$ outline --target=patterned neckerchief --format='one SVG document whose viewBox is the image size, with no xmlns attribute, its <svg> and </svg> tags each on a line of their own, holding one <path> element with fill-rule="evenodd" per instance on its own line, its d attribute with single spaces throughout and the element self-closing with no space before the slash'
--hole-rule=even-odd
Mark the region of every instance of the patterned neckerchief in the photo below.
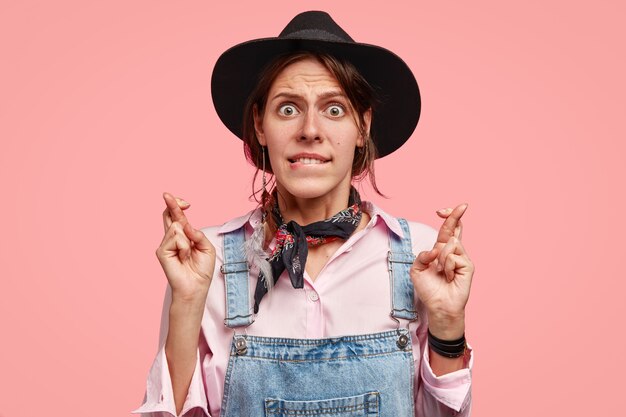
<svg viewBox="0 0 626 417">
<path fill-rule="evenodd" d="M 360 195 L 355 188 L 351 187 L 348 207 L 327 219 L 302 226 L 294 221 L 284 222 L 275 195 L 272 211 L 273 218 L 278 226 L 276 233 L 276 245 L 268 260 L 271 266 L 274 284 L 282 273 L 286 269 L 294 288 L 303 288 L 303 275 L 308 254 L 308 246 L 316 246 L 339 239 L 347 239 L 359 225 L 362 215 Z M 263 274 L 260 273 L 255 292 L 255 301 L 254 312 L 257 313 L 261 299 L 268 292 Z"/>
</svg>

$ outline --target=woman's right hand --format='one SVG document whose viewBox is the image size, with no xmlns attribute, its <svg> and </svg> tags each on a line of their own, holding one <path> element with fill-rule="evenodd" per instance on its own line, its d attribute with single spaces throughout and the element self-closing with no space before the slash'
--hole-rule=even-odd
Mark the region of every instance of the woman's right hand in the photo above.
<svg viewBox="0 0 626 417">
<path fill-rule="evenodd" d="M 188 203 L 166 192 L 162 194 L 166 204 L 166 208 L 163 213 L 163 221 L 165 234 L 161 243 L 156 251 L 156 255 L 165 273 L 172 291 L 172 299 L 188 302 L 205 302 L 214 271 L 215 261 L 215 248 L 207 238 L 202 231 L 194 229 L 187 219 L 183 211 L 191 206 Z"/>
</svg>

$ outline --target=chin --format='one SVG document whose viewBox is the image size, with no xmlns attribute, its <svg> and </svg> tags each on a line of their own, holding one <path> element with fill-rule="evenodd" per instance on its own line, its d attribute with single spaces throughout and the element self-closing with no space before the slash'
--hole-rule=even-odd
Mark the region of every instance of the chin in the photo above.
<svg viewBox="0 0 626 417">
<path fill-rule="evenodd" d="M 281 189 L 283 193 L 287 193 L 295 198 L 306 199 L 314 199 L 326 196 L 327 195 L 335 192 L 343 185 L 340 183 L 332 183 L 330 182 L 312 178 L 305 179 L 300 179 L 293 181 L 288 181 L 284 183 L 281 183 Z"/>
</svg>

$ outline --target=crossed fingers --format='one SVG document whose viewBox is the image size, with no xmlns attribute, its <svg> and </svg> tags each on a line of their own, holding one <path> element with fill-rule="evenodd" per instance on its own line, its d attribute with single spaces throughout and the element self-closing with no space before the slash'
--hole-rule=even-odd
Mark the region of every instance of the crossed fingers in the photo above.
<svg viewBox="0 0 626 417">
<path fill-rule="evenodd" d="M 189 203 L 166 192 L 162 193 L 166 204 L 166 208 L 163 212 L 163 218 L 164 232 L 168 231 L 172 223 L 175 221 L 179 222 L 183 228 L 188 222 L 188 221 L 183 211 L 190 207 Z"/>
<path fill-rule="evenodd" d="M 468 206 L 465 202 L 464 204 L 459 205 L 453 209 L 444 209 L 437 212 L 440 217 L 444 217 L 446 219 L 440 228 L 435 246 L 440 248 L 446 244 L 452 236 L 460 240 L 462 233 L 462 227 L 461 218 Z"/>
<path fill-rule="evenodd" d="M 467 256 L 465 250 L 460 241 L 460 240 L 453 236 L 447 242 L 437 257 L 437 270 L 440 272 L 444 272 L 447 281 L 450 282 L 454 279 L 455 271 L 456 267 L 462 267 L 467 266 Z"/>
<path fill-rule="evenodd" d="M 414 266 L 419 272 L 427 269 L 431 263 L 437 260 L 437 269 L 439 272 L 444 271 L 447 280 L 450 281 L 454 278 L 454 264 L 463 263 L 460 257 L 467 256 L 461 243 L 462 227 L 461 218 L 467 208 L 468 204 L 462 204 L 452 209 L 442 209 L 437 212 L 439 216 L 446 219 L 439 230 L 436 242 L 431 250 L 421 252 L 416 258 Z"/>
</svg>

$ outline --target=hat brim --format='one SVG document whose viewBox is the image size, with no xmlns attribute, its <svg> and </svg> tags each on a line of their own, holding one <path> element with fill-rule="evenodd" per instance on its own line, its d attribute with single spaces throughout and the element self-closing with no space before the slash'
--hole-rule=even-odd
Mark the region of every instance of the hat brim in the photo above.
<svg viewBox="0 0 626 417">
<path fill-rule="evenodd" d="M 420 116 L 421 104 L 419 89 L 413 73 L 402 59 L 387 49 L 369 44 L 286 38 L 264 38 L 244 42 L 229 49 L 220 56 L 214 67 L 211 83 L 212 97 L 218 116 L 231 132 L 242 140 L 242 117 L 246 100 L 256 85 L 261 70 L 278 56 L 286 53 L 304 50 L 324 52 L 350 61 L 376 91 L 379 102 L 373 113 L 371 130 L 376 145 L 379 158 L 387 155 L 396 150 L 407 141 L 414 131 Z"/>
</svg>

